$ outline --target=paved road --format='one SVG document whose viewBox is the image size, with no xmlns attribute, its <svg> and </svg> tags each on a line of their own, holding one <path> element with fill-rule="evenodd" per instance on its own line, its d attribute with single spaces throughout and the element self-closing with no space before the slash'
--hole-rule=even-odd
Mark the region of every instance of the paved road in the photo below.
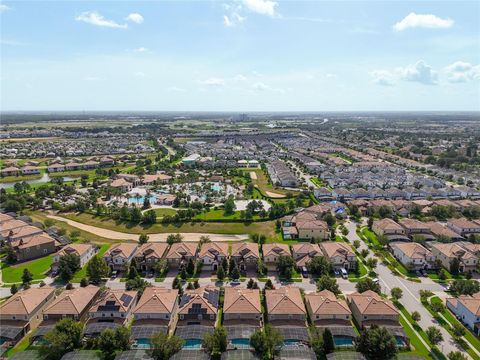
<svg viewBox="0 0 480 360">
<path fill-rule="evenodd" d="M 311 179 L 313 176 L 306 173 L 292 161 L 291 160 L 287 160 L 287 161 L 294 169 L 300 173 L 300 178 L 302 178 L 305 180 L 306 184 L 308 187 L 317 188 L 318 186 L 311 181 Z"/>
<path fill-rule="evenodd" d="M 421 278 L 421 283 L 412 282 L 395 275 L 378 259 L 378 265 L 375 270 L 382 286 L 382 292 L 389 294 L 391 289 L 395 287 L 400 287 L 403 291 L 403 296 L 400 301 L 410 313 L 418 311 L 422 317 L 418 324 L 424 329 L 433 326 L 441 330 L 444 340 L 439 346 L 443 353 L 447 354 L 452 351 L 460 351 L 469 358 L 468 354 L 456 344 L 450 334 L 442 327 L 438 323 L 428 311 L 424 307 L 421 303 L 419 294 L 420 290 L 430 290 L 435 294 L 443 298 L 447 296 L 442 286 L 428 278 Z M 354 231 L 350 231 L 348 237 L 351 241 L 358 239 L 361 241 L 362 247 L 367 245 L 359 237 Z M 352 225 L 347 223 L 346 225 L 349 230 Z"/>
</svg>

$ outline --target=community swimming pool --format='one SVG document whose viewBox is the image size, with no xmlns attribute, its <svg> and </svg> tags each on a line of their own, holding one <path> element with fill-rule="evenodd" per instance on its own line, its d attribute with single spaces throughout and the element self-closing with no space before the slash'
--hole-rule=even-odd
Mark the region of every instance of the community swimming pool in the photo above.
<svg viewBox="0 0 480 360">
<path fill-rule="evenodd" d="M 142 197 L 132 197 L 128 198 L 128 203 L 139 204 L 143 204 L 144 202 L 145 197 L 141 196 Z M 149 199 L 150 203 L 153 204 L 156 202 L 156 197 L 154 196 L 150 196 Z"/>
<path fill-rule="evenodd" d="M 202 340 L 196 339 L 188 339 L 190 340 L 185 340 L 185 342 L 183 346 L 184 349 L 200 349 L 202 346 Z"/>
<path fill-rule="evenodd" d="M 250 348 L 250 340 L 248 339 L 232 339 L 231 344 L 236 348 Z"/>
<path fill-rule="evenodd" d="M 214 184 L 212 185 L 211 186 L 211 190 L 216 191 L 221 191 L 223 190 L 223 186 L 222 186 L 218 184 Z"/>
</svg>

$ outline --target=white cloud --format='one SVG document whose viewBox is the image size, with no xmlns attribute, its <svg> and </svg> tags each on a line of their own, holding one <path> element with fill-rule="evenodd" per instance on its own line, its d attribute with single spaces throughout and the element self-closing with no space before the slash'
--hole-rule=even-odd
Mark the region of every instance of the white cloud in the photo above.
<svg viewBox="0 0 480 360">
<path fill-rule="evenodd" d="M 432 14 L 417 14 L 412 12 L 400 21 L 396 23 L 393 27 L 395 31 L 401 31 L 405 30 L 409 28 L 429 28 L 433 29 L 444 28 L 449 28 L 453 26 L 454 22 L 451 18 L 443 19 Z"/>
<path fill-rule="evenodd" d="M 187 91 L 185 89 L 174 86 L 170 87 L 167 90 L 167 91 L 172 92 L 183 92 Z"/>
<path fill-rule="evenodd" d="M 330 78 L 336 78 L 337 76 L 337 75 L 332 73 L 329 73 L 325 74 L 325 77 Z"/>
<path fill-rule="evenodd" d="M 124 29 L 128 28 L 128 24 L 120 24 L 112 20 L 107 19 L 102 15 L 97 12 L 93 11 L 85 11 L 75 18 L 76 21 L 80 21 L 97 26 L 104 27 Z"/>
<path fill-rule="evenodd" d="M 408 67 L 398 69 L 401 79 L 409 81 L 418 82 L 424 84 L 430 85 L 434 85 L 438 83 L 438 73 L 422 60 L 418 60 L 415 64 L 406 66 Z"/>
<path fill-rule="evenodd" d="M 233 77 L 234 82 L 235 81 L 238 82 L 242 82 L 247 80 L 247 76 L 246 78 L 245 76 L 241 74 L 238 74 Z"/>
<path fill-rule="evenodd" d="M 134 52 L 140 53 L 149 52 L 149 49 L 145 47 L 141 47 L 133 49 L 133 53 Z"/>
<path fill-rule="evenodd" d="M 261 82 L 256 82 L 258 83 L 255 83 L 251 86 L 256 90 L 258 90 L 262 91 L 270 89 L 271 88 L 267 85 Z"/>
<path fill-rule="evenodd" d="M 221 78 L 208 78 L 208 79 L 201 81 L 201 84 L 209 86 L 216 87 L 224 86 L 225 84 L 225 80 Z"/>
<path fill-rule="evenodd" d="M 269 0 L 243 0 L 243 5 L 251 11 L 260 14 L 270 16 L 272 17 L 276 15 L 275 7 L 279 5 L 278 4 L 277 2 Z"/>
<path fill-rule="evenodd" d="M 384 70 L 375 70 L 370 72 L 370 76 L 373 78 L 373 82 L 379 85 L 386 86 L 390 86 L 394 85 L 395 81 L 394 76 L 390 71 Z"/>
<path fill-rule="evenodd" d="M 11 7 L 8 6 L 4 4 L 0 4 L 0 13 L 3 13 L 9 10 L 11 10 Z"/>
<path fill-rule="evenodd" d="M 143 72 L 139 71 L 135 72 L 132 74 L 136 77 L 140 77 L 142 78 L 146 76 L 147 75 Z"/>
<path fill-rule="evenodd" d="M 467 62 L 457 61 L 447 66 L 444 70 L 448 81 L 452 83 L 458 83 L 467 82 L 473 80 L 480 80 L 480 65 L 475 66 Z"/>
<path fill-rule="evenodd" d="M 142 24 L 144 21 L 144 19 L 142 15 L 138 13 L 130 13 L 126 18 L 127 21 L 129 21 L 133 22 L 137 24 Z"/>
<path fill-rule="evenodd" d="M 236 12 L 234 12 L 230 15 L 224 15 L 223 18 L 223 24 L 227 27 L 232 27 L 242 23 L 245 21 L 246 17 L 241 16 L 241 15 Z"/>
</svg>

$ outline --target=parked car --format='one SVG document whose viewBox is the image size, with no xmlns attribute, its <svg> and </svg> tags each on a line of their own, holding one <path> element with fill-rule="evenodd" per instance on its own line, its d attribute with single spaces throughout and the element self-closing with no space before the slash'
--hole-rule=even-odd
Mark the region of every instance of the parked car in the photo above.
<svg viewBox="0 0 480 360">
<path fill-rule="evenodd" d="M 118 273 L 118 272 L 117 270 L 113 270 L 111 273 L 111 279 L 115 279 L 117 277 Z"/>
<path fill-rule="evenodd" d="M 346 269 L 342 268 L 341 270 L 341 274 L 343 279 L 347 279 L 348 277 L 348 271 L 347 273 Z"/>
</svg>

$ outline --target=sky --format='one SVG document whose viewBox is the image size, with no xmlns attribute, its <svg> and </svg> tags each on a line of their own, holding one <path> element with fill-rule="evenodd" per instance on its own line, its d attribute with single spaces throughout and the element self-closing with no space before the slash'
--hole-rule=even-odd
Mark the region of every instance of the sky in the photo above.
<svg viewBox="0 0 480 360">
<path fill-rule="evenodd" d="M 0 109 L 4 111 L 76 111 L 81 110 L 200 111 L 480 111 L 480 1 L 288 1 L 276 0 L 194 1 L 72 1 L 1 1 L 0 5 Z"/>
</svg>

